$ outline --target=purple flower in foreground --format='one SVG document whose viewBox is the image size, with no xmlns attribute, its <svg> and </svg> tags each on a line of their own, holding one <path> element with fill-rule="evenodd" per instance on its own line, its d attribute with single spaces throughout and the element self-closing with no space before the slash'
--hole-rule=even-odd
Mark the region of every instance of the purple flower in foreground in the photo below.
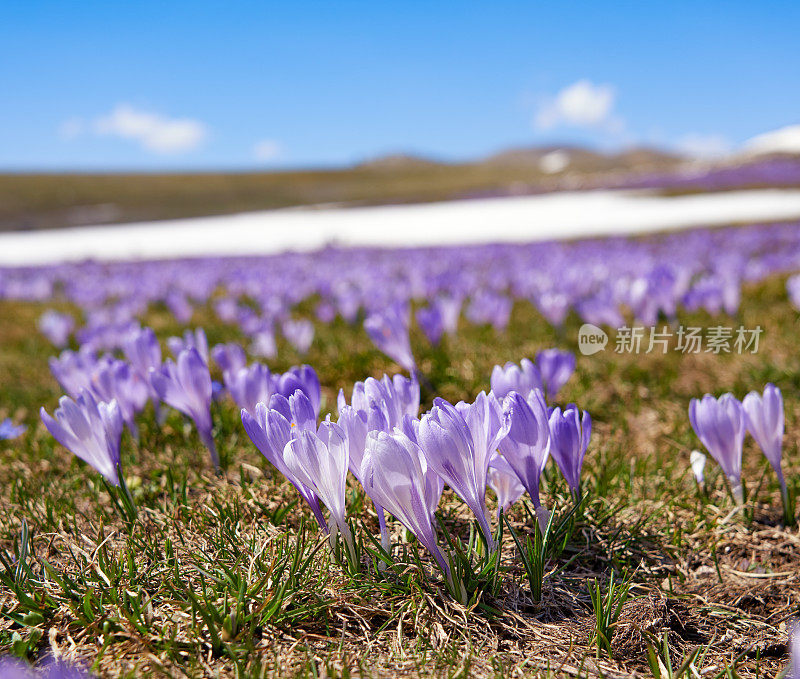
<svg viewBox="0 0 800 679">
<path fill-rule="evenodd" d="M 433 556 L 439 566 L 449 579 L 450 569 L 438 546 L 432 520 L 432 513 L 426 493 L 426 471 L 423 466 L 424 459 L 417 445 L 404 434 L 397 431 L 391 435 L 385 432 L 371 432 L 367 437 L 365 453 L 361 471 L 362 483 L 367 494 L 399 520 L 420 542 Z"/>
<path fill-rule="evenodd" d="M 83 346 L 78 352 L 68 350 L 64 351 L 57 357 L 51 357 L 48 362 L 52 374 L 67 394 L 76 399 L 82 389 L 90 388 L 90 375 L 98 364 L 98 360 L 93 350 Z"/>
<path fill-rule="evenodd" d="M 355 409 L 365 413 L 370 421 L 369 431 L 378 429 L 390 432 L 400 424 L 405 414 L 415 418 L 419 412 L 420 398 L 420 387 L 415 377 L 407 378 L 401 375 L 389 376 L 385 375 L 379 380 L 370 377 L 362 382 L 356 382 L 352 393 L 351 404 Z M 337 401 L 340 413 L 346 402 L 343 390 L 340 391 Z M 383 424 L 378 424 L 377 418 L 382 418 Z"/>
<path fill-rule="evenodd" d="M 297 390 L 302 391 L 309 399 L 314 409 L 315 414 L 319 414 L 321 399 L 321 391 L 319 379 L 315 370 L 309 365 L 293 366 L 289 371 L 279 376 L 276 387 L 277 393 L 281 394 L 288 398 Z"/>
<path fill-rule="evenodd" d="M 78 457 L 96 469 L 110 484 L 119 485 L 118 469 L 120 461 L 120 440 L 123 427 L 123 419 L 119 408 L 115 400 L 110 403 L 97 402 L 91 392 L 83 390 L 75 402 L 67 396 L 62 396 L 52 418 L 42 406 L 40 412 L 41 418 L 49 432 L 60 443 Z"/>
<path fill-rule="evenodd" d="M 495 492 L 497 499 L 497 516 L 499 521 L 501 512 L 505 512 L 521 497 L 525 490 L 518 477 L 505 458 L 495 452 L 491 457 L 487 477 L 488 486 Z"/>
<path fill-rule="evenodd" d="M 148 383 L 144 382 L 134 373 L 129 364 L 124 361 L 116 359 L 112 359 L 98 364 L 90 378 L 90 388 L 98 400 L 106 402 L 116 401 L 119 407 L 124 421 L 134 438 L 138 440 L 138 427 L 135 420 L 135 415 L 143 409 L 147 401 L 152 386 Z"/>
<path fill-rule="evenodd" d="M 246 354 L 242 346 L 234 342 L 215 345 L 211 351 L 211 356 L 223 373 L 229 372 L 234 373 L 246 366 L 247 360 Z"/>
<path fill-rule="evenodd" d="M 395 307 L 390 307 L 382 312 L 369 315 L 364 322 L 364 328 L 371 339 L 378 349 L 411 373 L 415 372 L 416 366 L 410 344 L 409 329 L 409 324 L 405 314 L 399 309 Z"/>
<path fill-rule="evenodd" d="M 745 415 L 747 429 L 756 441 L 767 459 L 775 471 L 780 482 L 784 503 L 787 502 L 787 491 L 784 476 L 781 469 L 782 443 L 784 432 L 784 411 L 782 395 L 779 389 L 773 384 L 767 384 L 762 395 L 754 391 L 747 394 L 743 400 L 742 404 Z"/>
<path fill-rule="evenodd" d="M 492 371 L 490 382 L 492 392 L 500 401 L 511 392 L 516 392 L 525 397 L 535 389 L 543 389 L 542 380 L 539 370 L 534 363 L 527 359 L 522 359 L 519 366 L 509 361 L 502 367 L 496 365 Z"/>
<path fill-rule="evenodd" d="M 791 627 L 789 635 L 790 657 L 790 664 L 783 679 L 800 679 L 800 622 L 795 620 Z"/>
<path fill-rule="evenodd" d="M 305 412 L 313 407 L 302 392 L 289 399 L 277 394 L 272 397 L 269 404 L 259 403 L 252 414 L 246 410 L 241 410 L 241 417 L 244 428 L 249 437 L 266 459 L 295 486 L 301 496 L 308 504 L 322 530 L 327 534 L 329 530 L 316 495 L 312 489 L 304 484 L 286 465 L 283 455 L 284 449 L 293 436 L 293 432 L 304 427 L 314 427 L 314 423 L 307 420 Z"/>
<path fill-rule="evenodd" d="M 53 310 L 48 310 L 38 319 L 38 327 L 41 333 L 55 346 L 61 348 L 66 346 L 69 342 L 69 338 L 74 328 L 74 320 L 70 315 L 57 312 Z"/>
<path fill-rule="evenodd" d="M 0 658 L 0 678 L 5 679 L 37 679 L 36 675 L 31 667 L 21 660 L 8 656 Z"/>
<path fill-rule="evenodd" d="M 762 395 L 755 391 L 748 393 L 743 400 L 742 405 L 745 413 L 747 429 L 756 441 L 766 457 L 782 481 L 783 477 L 781 468 L 782 448 L 782 441 L 784 433 L 784 412 L 782 395 L 779 389 L 772 384 L 767 384 Z"/>
<path fill-rule="evenodd" d="M 176 358 L 182 351 L 192 348 L 196 349 L 203 361 L 208 365 L 209 357 L 209 348 L 205 332 L 203 328 L 198 328 L 193 331 L 187 330 L 184 332 L 183 337 L 171 337 L 167 339 L 167 344 L 170 350 Z"/>
<path fill-rule="evenodd" d="M 742 448 L 746 430 L 745 414 L 741 403 L 731 394 L 727 393 L 717 399 L 707 393 L 701 400 L 692 399 L 689 408 L 689 416 L 693 429 L 711 455 L 718 463 L 729 481 L 736 502 L 742 503 L 744 494 L 741 479 L 741 468 Z"/>
<path fill-rule="evenodd" d="M 549 520 L 549 513 L 541 505 L 539 494 L 540 478 L 548 458 L 550 443 L 550 436 L 547 409 L 542 392 L 536 389 L 530 393 L 527 401 L 519 392 L 511 392 L 504 401 L 504 417 L 508 423 L 508 435 L 499 442 L 499 450 L 514 471 L 532 499 L 543 534 Z"/>
<path fill-rule="evenodd" d="M 576 362 L 575 355 L 570 352 L 556 349 L 547 349 L 536 354 L 535 363 L 539 371 L 547 397 L 551 400 L 555 398 L 562 387 L 569 379 L 575 370 Z"/>
<path fill-rule="evenodd" d="M 486 515 L 485 497 L 489 460 L 498 443 L 507 434 L 508 428 L 501 426 L 497 402 L 481 391 L 474 404 L 462 404 L 460 409 L 440 398 L 435 399 L 433 409 L 421 419 L 418 435 L 418 442 L 428 464 L 454 491 L 474 513 L 489 547 L 494 548 L 494 542 Z"/>
<path fill-rule="evenodd" d="M 247 410 L 252 413 L 259 402 L 268 403 L 273 393 L 275 393 L 276 379 L 264 364 L 255 363 L 249 366 L 241 368 L 234 371 L 228 371 L 224 372 L 225 385 L 238 406 Z"/>
<path fill-rule="evenodd" d="M 363 485 L 361 474 L 361 468 L 365 451 L 367 434 L 376 424 L 374 418 L 369 417 L 366 412 L 345 404 L 339 406 L 339 418 L 337 423 L 342 429 L 347 439 L 349 468 L 357 480 Z M 373 499 L 378 518 L 383 549 L 388 552 L 390 548 L 390 537 L 386 526 L 384 509 Z M 372 410 L 380 414 L 380 420 L 376 430 L 385 430 L 386 424 L 385 419 L 375 405 Z"/>
<path fill-rule="evenodd" d="M 444 332 L 444 328 L 441 313 L 437 306 L 423 307 L 416 310 L 416 318 L 418 324 L 429 341 L 433 345 L 438 345 Z"/>
<path fill-rule="evenodd" d="M 436 521 L 435 513 L 440 501 L 444 488 L 444 480 L 434 470 L 428 463 L 423 452 L 419 446 L 419 436 L 420 420 L 405 414 L 398 429 L 417 446 L 416 450 L 420 457 L 425 483 L 424 497 L 430 513 L 432 522 L 435 527 Z"/>
<path fill-rule="evenodd" d="M 91 679 L 92 675 L 77 666 L 69 664 L 62 660 L 51 660 L 45 665 L 43 674 L 40 679 Z"/>
<path fill-rule="evenodd" d="M 149 373 L 151 368 L 157 368 L 161 366 L 162 362 L 161 348 L 153 330 L 149 326 L 131 332 L 127 337 L 123 347 L 126 358 L 140 378 L 149 386 Z M 154 390 L 151 395 L 157 397 Z"/>
<path fill-rule="evenodd" d="M 560 469 L 575 500 L 580 496 L 580 478 L 583 461 L 589 442 L 591 434 L 591 418 L 585 410 L 582 415 L 577 407 L 571 404 L 562 412 L 560 408 L 554 408 L 549 418 L 550 442 L 550 454 Z"/>
<path fill-rule="evenodd" d="M 351 531 L 347 522 L 345 501 L 346 481 L 349 465 L 349 455 L 347 441 L 344 431 L 338 424 L 326 420 L 322 422 L 316 432 L 311 429 L 300 430 L 285 446 L 283 456 L 286 467 L 305 485 L 313 490 L 317 497 L 323 501 L 330 513 L 332 528 L 339 530 L 349 551 L 350 558 L 355 560 L 355 547 Z M 335 531 L 330 536 L 334 537 Z"/>
<path fill-rule="evenodd" d="M 212 385 L 208 366 L 195 348 L 181 350 L 175 362 L 168 360 L 158 369 L 151 369 L 150 382 L 161 400 L 191 418 L 194 422 L 203 443 L 209 449 L 215 468 L 219 468 L 219 459 L 214 442 L 210 409 L 212 394 Z"/>
<path fill-rule="evenodd" d="M 9 440 L 17 438 L 23 434 L 27 429 L 25 425 L 15 426 L 10 418 L 0 421 L 0 440 Z"/>
<path fill-rule="evenodd" d="M 7 656 L 0 659 L 0 679 L 91 679 L 91 675 L 78 667 L 61 660 L 50 659 L 43 667 L 41 672 L 37 672 L 23 661 Z"/>
</svg>

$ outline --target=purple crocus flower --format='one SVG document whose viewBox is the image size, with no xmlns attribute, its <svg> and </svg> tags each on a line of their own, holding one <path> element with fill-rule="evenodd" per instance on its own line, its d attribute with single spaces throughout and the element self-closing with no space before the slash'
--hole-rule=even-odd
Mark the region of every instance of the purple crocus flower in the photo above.
<svg viewBox="0 0 800 679">
<path fill-rule="evenodd" d="M 21 660 L 7 656 L 0 659 L 0 679 L 91 679 L 92 675 L 77 666 L 68 663 L 62 660 L 51 659 L 45 664 L 40 672 L 36 672 L 33 668 Z"/>
<path fill-rule="evenodd" d="M 401 423 L 402 419 L 406 414 L 416 418 L 419 410 L 420 400 L 420 388 L 416 377 L 407 378 L 401 375 L 396 375 L 391 378 L 385 375 L 379 381 L 371 377 L 362 382 L 356 382 L 353 389 L 351 403 L 354 408 L 365 413 L 370 421 L 370 431 L 378 429 L 390 432 Z M 340 390 L 338 398 L 338 406 L 340 411 L 346 404 L 344 393 Z M 374 418 L 379 418 L 383 421 L 382 425 Z M 380 413 L 375 412 L 376 408 Z"/>
<path fill-rule="evenodd" d="M 149 373 L 151 368 L 157 368 L 161 366 L 162 362 L 161 348 L 153 330 L 149 326 L 130 332 L 124 343 L 123 348 L 126 358 L 136 372 L 145 382 L 149 384 Z"/>
<path fill-rule="evenodd" d="M 91 388 L 90 377 L 92 372 L 98 364 L 98 360 L 93 350 L 87 347 L 82 347 L 77 353 L 67 349 L 57 357 L 51 357 L 48 362 L 52 374 L 67 394 L 76 399 L 82 389 Z"/>
<path fill-rule="evenodd" d="M 293 366 L 289 371 L 279 376 L 276 387 L 276 392 L 287 397 L 291 396 L 296 390 L 301 390 L 310 400 L 317 415 L 319 414 L 321 399 L 321 391 L 319 379 L 315 370 L 309 365 Z"/>
<path fill-rule="evenodd" d="M 0 440 L 8 440 L 15 439 L 22 435 L 27 429 L 24 425 L 15 426 L 10 418 L 0 421 Z"/>
<path fill-rule="evenodd" d="M 283 335 L 292 346 L 297 350 L 299 354 L 306 354 L 312 344 L 315 332 L 314 326 L 312 322 L 306 319 L 299 319 L 297 320 L 289 319 L 283 322 L 282 327 Z"/>
<path fill-rule="evenodd" d="M 119 408 L 115 400 L 109 403 L 97 402 L 90 391 L 84 389 L 75 402 L 67 396 L 62 396 L 52 418 L 42 406 L 40 416 L 46 427 L 56 440 L 78 457 L 96 469 L 109 483 L 119 486 L 118 468 L 120 461 L 120 442 L 123 425 L 123 419 Z"/>
<path fill-rule="evenodd" d="M 786 287 L 790 302 L 800 312 L 800 274 L 787 278 Z"/>
<path fill-rule="evenodd" d="M 97 368 L 92 372 L 90 380 L 90 388 L 99 401 L 109 402 L 116 401 L 126 425 L 134 438 L 138 441 L 138 427 L 135 420 L 136 414 L 143 409 L 148 399 L 151 386 L 140 379 L 134 372 L 129 364 L 124 361 L 116 359 L 112 359 L 98 364 Z"/>
<path fill-rule="evenodd" d="M 451 335 L 456 334 L 463 301 L 462 297 L 446 296 L 440 296 L 434 302 L 434 306 L 438 309 L 444 331 Z"/>
<path fill-rule="evenodd" d="M 367 433 L 372 430 L 385 430 L 386 422 L 376 405 L 372 408 L 378 412 L 381 419 L 378 423 L 365 412 L 348 405 L 340 405 L 339 410 L 339 418 L 337 423 L 342 429 L 347 439 L 349 467 L 350 471 L 363 486 L 361 475 L 361 467 L 365 451 Z M 373 500 L 378 518 L 383 549 L 388 552 L 390 548 L 390 536 L 386 526 L 384 509 Z"/>
<path fill-rule="evenodd" d="M 24 662 L 10 656 L 0 658 L 0 676 L 3 679 L 36 679 L 36 676 L 32 669 Z"/>
<path fill-rule="evenodd" d="M 216 300 L 213 305 L 216 314 L 219 319 L 225 323 L 231 324 L 235 322 L 237 315 L 238 307 L 236 299 L 231 297 L 223 297 Z"/>
<path fill-rule="evenodd" d="M 417 369 L 410 344 L 408 315 L 396 307 L 390 307 L 380 313 L 375 313 L 367 317 L 364 322 L 364 327 L 367 333 L 378 349 L 388 356 L 402 367 L 412 373 Z"/>
<path fill-rule="evenodd" d="M 485 495 L 487 470 L 490 458 L 498 443 L 507 434 L 508 428 L 500 426 L 498 414 L 491 412 L 497 405 L 481 391 L 474 404 L 463 404 L 461 411 L 443 399 L 437 398 L 431 411 L 421 418 L 417 440 L 428 464 L 454 491 L 474 513 L 489 546 L 493 549 L 494 543 L 490 526 L 486 517 Z"/>
<path fill-rule="evenodd" d="M 184 332 L 183 337 L 171 337 L 167 339 L 167 344 L 173 355 L 177 357 L 182 351 L 192 348 L 196 349 L 203 361 L 208 365 L 209 357 L 209 348 L 205 332 L 203 328 L 198 328 L 193 331 L 187 330 Z"/>
<path fill-rule="evenodd" d="M 175 318 L 180 324 L 188 323 L 191 319 L 193 315 L 193 308 L 184 293 L 177 291 L 172 291 L 164 297 L 164 303 Z M 173 353 L 179 353 L 179 350 Z"/>
<path fill-rule="evenodd" d="M 246 354 L 242 346 L 234 342 L 215 345 L 211 351 L 211 355 L 214 361 L 224 373 L 228 372 L 235 373 L 246 366 L 247 362 Z"/>
<path fill-rule="evenodd" d="M 57 312 L 53 310 L 48 310 L 38 319 L 38 327 L 41 333 L 55 346 L 61 348 L 65 347 L 69 342 L 70 336 L 74 328 L 74 319 L 70 315 Z"/>
<path fill-rule="evenodd" d="M 420 420 L 407 414 L 404 416 L 398 429 L 414 443 L 418 446 L 416 449 L 420 457 L 423 474 L 425 481 L 425 489 L 424 496 L 431 515 L 431 520 L 434 526 L 437 524 L 435 513 L 440 501 L 444 488 L 444 481 L 441 476 L 434 471 L 428 464 L 424 454 L 419 445 L 419 436 Z"/>
<path fill-rule="evenodd" d="M 507 362 L 503 367 L 495 366 L 492 371 L 490 382 L 492 392 L 500 401 L 511 392 L 516 392 L 525 397 L 535 389 L 543 390 L 542 379 L 539 370 L 534 363 L 527 359 L 522 359 L 519 366 L 511 362 Z"/>
<path fill-rule="evenodd" d="M 244 428 L 251 440 L 268 461 L 295 487 L 311 509 L 321 529 L 327 534 L 329 529 L 320 507 L 318 499 L 312 488 L 305 485 L 287 466 L 284 460 L 283 453 L 295 430 L 314 425 L 308 422 L 305 411 L 312 408 L 310 402 L 306 404 L 302 400 L 309 401 L 302 392 L 296 398 L 294 394 L 291 400 L 279 394 L 273 395 L 269 404 L 258 403 L 253 414 L 245 410 L 241 410 L 241 417 Z"/>
<path fill-rule="evenodd" d="M 781 469 L 782 443 L 784 432 L 784 411 L 782 395 L 779 389 L 771 383 L 764 388 L 763 396 L 755 391 L 748 393 L 743 400 L 742 404 L 745 415 L 747 429 L 756 441 L 767 459 L 775 471 L 780 482 L 784 504 L 787 500 L 787 492 L 785 480 Z"/>
<path fill-rule="evenodd" d="M 784 679 L 800 679 L 800 623 L 796 620 L 792 623 L 789 635 L 790 655 L 790 664 L 784 676 Z"/>
<path fill-rule="evenodd" d="M 276 378 L 264 364 L 255 363 L 247 367 L 243 367 L 234 371 L 228 371 L 224 372 L 225 386 L 238 406 L 252 413 L 259 402 L 268 403 L 276 388 Z"/>
<path fill-rule="evenodd" d="M 44 667 L 44 671 L 40 679 L 89 679 L 93 676 L 80 667 L 68 663 L 63 660 L 59 660 L 51 659 Z M 5 675 L 0 674 L 4 679 Z"/>
<path fill-rule="evenodd" d="M 497 497 L 497 517 L 499 522 L 501 512 L 506 512 L 522 495 L 525 491 L 525 487 L 520 482 L 518 477 L 505 458 L 495 452 L 491 457 L 487 475 L 487 481 L 489 486 L 495 493 Z"/>
<path fill-rule="evenodd" d="M 268 358 L 274 358 L 277 354 L 277 347 L 273 330 L 270 328 L 263 328 L 252 335 L 252 343 L 250 347 L 250 351 L 253 355 Z"/>
<path fill-rule="evenodd" d="M 735 500 L 741 504 L 745 498 L 741 480 L 741 468 L 742 448 L 746 430 L 745 414 L 741 403 L 732 394 L 728 393 L 717 399 L 707 393 L 701 400 L 692 399 L 689 408 L 689 416 L 693 429 L 711 455 L 718 463 L 729 481 Z"/>
<path fill-rule="evenodd" d="M 316 317 L 321 322 L 325 324 L 330 324 L 336 319 L 336 309 L 334 305 L 327 301 L 323 301 L 318 304 L 315 310 Z"/>
<path fill-rule="evenodd" d="M 193 347 L 179 352 L 176 362 L 168 360 L 158 369 L 150 369 L 150 382 L 161 400 L 191 418 L 194 422 L 201 440 L 209 449 L 215 468 L 219 469 L 219 459 L 213 439 L 213 426 L 210 413 L 210 407 L 212 396 L 212 383 L 207 363 L 203 359 L 197 349 Z"/>
<path fill-rule="evenodd" d="M 370 432 L 367 437 L 366 448 L 361 471 L 362 483 L 367 494 L 399 520 L 409 530 L 432 555 L 449 580 L 450 569 L 438 546 L 429 501 L 426 495 L 426 481 L 422 455 L 417 445 L 401 432 L 397 431 L 391 435 L 385 432 Z"/>
<path fill-rule="evenodd" d="M 547 409 L 541 389 L 534 389 L 526 399 L 518 392 L 510 392 L 504 402 L 504 417 L 507 422 L 508 434 L 499 444 L 499 450 L 514 471 L 532 499 L 541 530 L 544 532 L 549 521 L 549 513 L 541 504 L 539 493 L 540 478 L 548 459 L 550 444 L 550 436 Z"/>
<path fill-rule="evenodd" d="M 428 340 L 433 345 L 438 345 L 444 332 L 444 326 L 440 309 L 435 305 L 430 307 L 422 307 L 416 310 L 416 316 L 417 322 Z"/>
<path fill-rule="evenodd" d="M 549 418 L 550 444 L 550 454 L 554 459 L 566 481 L 574 498 L 578 499 L 580 495 L 580 478 L 583 461 L 589 442 L 591 434 L 591 419 L 589 414 L 584 410 L 582 416 L 577 406 L 571 404 L 562 411 L 559 407 L 554 408 Z"/>
<path fill-rule="evenodd" d="M 351 557 L 355 558 L 355 547 L 351 531 L 347 522 L 345 501 L 346 481 L 349 464 L 349 454 L 345 431 L 337 424 L 327 420 L 322 422 L 316 432 L 311 429 L 302 429 L 285 445 L 283 456 L 286 467 L 326 505 L 330 513 L 332 528 L 338 529 L 341 533 Z M 331 538 L 335 538 L 335 530 L 331 531 Z"/>
<path fill-rule="evenodd" d="M 558 393 L 574 372 L 576 364 L 575 355 L 570 352 L 556 349 L 548 349 L 540 352 L 536 355 L 535 362 L 545 388 L 545 393 L 550 400 L 555 399 Z"/>
</svg>

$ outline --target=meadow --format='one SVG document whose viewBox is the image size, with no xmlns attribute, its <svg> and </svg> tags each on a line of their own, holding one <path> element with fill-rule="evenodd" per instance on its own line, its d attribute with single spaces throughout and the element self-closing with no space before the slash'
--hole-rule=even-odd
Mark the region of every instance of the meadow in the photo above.
<svg viewBox="0 0 800 679">
<path fill-rule="evenodd" d="M 784 392 L 786 424 L 783 467 L 792 497 L 800 491 L 800 352 L 796 349 L 800 315 L 787 296 L 785 270 L 741 280 L 741 301 L 734 310 L 678 307 L 670 324 L 708 329 L 719 325 L 763 329 L 757 352 L 683 353 L 672 344 L 666 352 L 615 353 L 613 343 L 593 356 L 578 355 L 576 371 L 558 394 L 558 404 L 576 403 L 591 414 L 594 429 L 583 467 L 579 508 L 552 461 L 541 476 L 541 499 L 553 512 L 552 531 L 544 545 L 523 499 L 510 507 L 500 532 L 491 491 L 487 499 L 500 554 L 489 570 L 471 573 L 468 601 L 453 597 L 429 553 L 398 522 L 390 520 L 392 559 L 381 560 L 377 515 L 360 485 L 350 476 L 346 493 L 348 513 L 360 544 L 360 567 L 356 572 L 333 551 L 294 488 L 262 456 L 243 430 L 239 410 L 227 394 L 212 403 L 213 436 L 222 469 L 217 474 L 195 429 L 178 411 L 168 409 L 162 425 L 150 404 L 137 417 L 138 443 L 126 429 L 122 437 L 122 470 L 139 514 L 132 521 L 101 476 L 54 441 L 38 417 L 41 405 L 51 414 L 63 390 L 48 369 L 47 357 L 59 353 L 36 327 L 44 311 L 54 309 L 80 319 L 81 309 L 70 299 L 13 300 L 7 285 L 0 309 L 0 416 L 28 426 L 22 436 L 0 442 L 0 612 L 0 650 L 33 660 L 47 651 L 87 663 L 98 676 L 343 677 L 570 677 L 774 677 L 788 663 L 787 631 L 800 613 L 800 534 L 796 525 L 784 525 L 778 481 L 752 438 L 746 438 L 742 463 L 749 496 L 740 507 L 727 491 L 724 476 L 709 457 L 702 490 L 690 468 L 690 451 L 703 448 L 686 415 L 691 399 L 730 391 L 739 398 L 772 382 Z M 431 345 L 419 324 L 412 324 L 410 340 L 420 377 L 423 413 L 439 398 L 471 401 L 489 386 L 493 367 L 555 347 L 576 353 L 578 332 L 585 319 L 574 308 L 555 327 L 530 300 L 516 297 L 505 326 L 461 316 L 457 330 Z M 314 367 L 321 383 L 321 413 L 336 412 L 339 388 L 349 395 L 356 381 L 402 370 L 374 345 L 363 326 L 363 309 L 348 322 L 340 314 L 321 320 L 316 292 L 293 302 L 292 315 L 313 322 L 313 340 L 304 352 L 280 334 L 267 364 L 274 374 L 304 362 Z M 141 323 L 153 328 L 163 347 L 187 328 L 204 327 L 210 344 L 247 341 L 241 327 L 221 322 L 214 290 L 178 320 L 173 306 L 157 300 L 135 310 Z M 438 524 L 475 568 L 486 558 L 470 512 L 448 487 L 438 507 Z M 540 551 L 543 580 L 537 597 L 514 537 Z M 622 307 L 622 319 L 633 325 L 633 310 Z"/>
</svg>

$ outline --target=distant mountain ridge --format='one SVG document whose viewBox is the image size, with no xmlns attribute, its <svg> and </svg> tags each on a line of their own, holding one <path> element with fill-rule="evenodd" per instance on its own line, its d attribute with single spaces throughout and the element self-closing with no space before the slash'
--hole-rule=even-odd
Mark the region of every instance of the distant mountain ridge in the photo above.
<svg viewBox="0 0 800 679">
<path fill-rule="evenodd" d="M 711 160 L 696 160 L 667 151 L 641 146 L 607 153 L 574 145 L 547 145 L 509 148 L 479 159 L 448 161 L 411 153 L 390 153 L 344 168 L 271 171 L 157 173 L 0 173 L 0 231 L 55 228 L 118 222 L 146 221 L 304 206 L 416 203 L 457 199 L 524 195 L 567 190 L 615 189 L 645 189 L 675 193 L 693 193 L 741 188 L 800 187 L 800 155 L 775 150 L 791 148 L 792 131 L 759 142 L 762 153 L 746 152 Z"/>
</svg>

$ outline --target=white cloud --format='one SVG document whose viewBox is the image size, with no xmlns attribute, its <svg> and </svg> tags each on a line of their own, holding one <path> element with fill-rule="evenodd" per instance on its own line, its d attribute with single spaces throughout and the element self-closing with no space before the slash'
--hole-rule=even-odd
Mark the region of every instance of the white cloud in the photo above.
<svg viewBox="0 0 800 679">
<path fill-rule="evenodd" d="M 280 144 L 273 140 L 265 139 L 257 142 L 253 147 L 253 155 L 255 159 L 261 162 L 268 162 L 274 160 L 280 156 L 282 151 Z"/>
<path fill-rule="evenodd" d="M 781 153 L 800 153 L 800 124 L 788 126 L 769 132 L 758 135 L 748 140 L 743 147 L 744 152 L 754 154 Z"/>
<path fill-rule="evenodd" d="M 721 135 L 717 134 L 704 134 L 690 133 L 678 139 L 675 145 L 676 150 L 683 154 L 693 158 L 704 159 L 718 158 L 726 155 L 730 153 L 732 149 L 732 145 L 728 139 Z"/>
<path fill-rule="evenodd" d="M 617 93 L 612 86 L 605 84 L 595 84 L 588 80 L 582 79 L 562 89 L 554 96 L 541 103 L 534 121 L 535 126 L 540 129 L 550 129 L 560 126 L 587 127 L 603 128 L 609 131 L 620 132 L 624 126 L 622 120 L 612 114 Z"/>
<path fill-rule="evenodd" d="M 160 154 L 180 153 L 192 150 L 201 145 L 208 135 L 208 128 L 204 123 L 188 118 L 170 118 L 154 113 L 136 109 L 128 104 L 119 104 L 108 114 L 95 119 L 92 124 L 92 130 L 96 135 L 117 137 L 137 142 L 145 149 Z"/>
</svg>

